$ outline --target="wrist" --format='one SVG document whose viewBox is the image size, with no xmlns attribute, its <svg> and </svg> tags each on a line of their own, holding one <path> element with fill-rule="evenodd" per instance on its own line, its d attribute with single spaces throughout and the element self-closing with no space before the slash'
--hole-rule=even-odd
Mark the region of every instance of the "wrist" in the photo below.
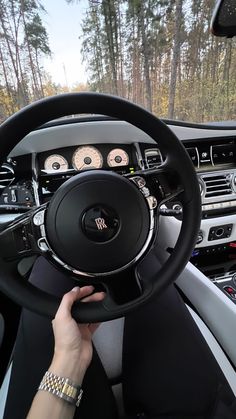
<svg viewBox="0 0 236 419">
<path fill-rule="evenodd" d="M 49 371 L 57 375 L 62 377 L 67 378 L 75 384 L 81 386 L 83 381 L 84 376 L 87 368 L 84 362 L 80 359 L 79 354 L 71 353 L 73 354 L 55 353 L 52 362 L 49 368 Z"/>
</svg>

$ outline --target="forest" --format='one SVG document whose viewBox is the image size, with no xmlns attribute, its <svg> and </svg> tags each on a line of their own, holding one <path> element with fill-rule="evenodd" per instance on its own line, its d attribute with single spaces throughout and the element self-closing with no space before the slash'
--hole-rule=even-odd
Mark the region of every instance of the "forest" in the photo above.
<svg viewBox="0 0 236 419">
<path fill-rule="evenodd" d="M 35 0 L 0 0 L 0 120 L 4 120 L 8 116 L 29 103 L 45 96 L 44 88 L 45 76 L 44 71 L 40 63 L 42 55 L 50 55 L 51 53 L 49 45 L 48 36 L 41 17 L 42 13 L 45 11 L 42 5 Z"/>
<path fill-rule="evenodd" d="M 215 0 L 86 0 L 82 1 L 87 6 L 82 21 L 82 50 L 76 52 L 81 54 L 87 70 L 87 83 L 82 89 L 119 95 L 145 107 L 158 116 L 163 118 L 202 122 L 224 120 L 236 120 L 236 39 L 215 38 L 210 32 L 210 23 Z M 51 56 L 50 43 L 44 23 L 46 11 L 46 1 L 42 2 L 35 0 L 0 0 L 0 120 L 4 119 L 13 112 L 32 101 L 48 95 L 70 90 L 68 86 L 55 85 L 41 64 L 41 58 L 46 55 Z M 78 5 L 78 14 L 81 9 L 79 0 L 65 0 L 68 6 L 73 3 Z M 80 85 L 71 90 L 82 90 Z"/>
</svg>

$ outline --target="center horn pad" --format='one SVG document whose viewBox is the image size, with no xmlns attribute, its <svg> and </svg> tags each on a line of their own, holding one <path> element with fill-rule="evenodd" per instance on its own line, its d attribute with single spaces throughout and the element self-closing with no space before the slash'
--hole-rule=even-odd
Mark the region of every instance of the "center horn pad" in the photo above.
<svg viewBox="0 0 236 419">
<path fill-rule="evenodd" d="M 46 233 L 49 244 L 57 256 L 66 264 L 77 270 L 87 273 L 108 273 L 120 269 L 135 259 L 145 245 L 150 229 L 150 214 L 147 201 L 137 187 L 129 180 L 113 172 L 94 170 L 78 174 L 67 181 L 57 190 L 50 202 L 46 215 Z"/>
</svg>

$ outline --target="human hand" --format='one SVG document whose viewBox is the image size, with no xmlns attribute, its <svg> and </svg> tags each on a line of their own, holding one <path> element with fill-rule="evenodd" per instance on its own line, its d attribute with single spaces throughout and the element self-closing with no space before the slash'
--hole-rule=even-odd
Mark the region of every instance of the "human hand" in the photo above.
<svg viewBox="0 0 236 419">
<path fill-rule="evenodd" d="M 82 381 L 84 375 L 92 359 L 92 335 L 99 325 L 100 324 L 79 324 L 71 317 L 71 309 L 74 302 L 80 300 L 86 303 L 87 302 L 101 301 L 104 297 L 104 293 L 101 292 L 90 295 L 94 289 L 92 286 L 86 286 L 81 288 L 77 287 L 74 288 L 63 296 L 60 306 L 52 323 L 55 341 L 54 358 L 50 370 L 55 373 L 62 374 L 71 380 Z"/>
</svg>

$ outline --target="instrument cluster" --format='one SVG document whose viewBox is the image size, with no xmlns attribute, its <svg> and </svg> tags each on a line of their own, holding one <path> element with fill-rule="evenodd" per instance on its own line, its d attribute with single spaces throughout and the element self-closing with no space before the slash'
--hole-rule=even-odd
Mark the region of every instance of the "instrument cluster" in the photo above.
<svg viewBox="0 0 236 419">
<path fill-rule="evenodd" d="M 98 147 L 91 145 L 84 145 L 68 150 L 66 148 L 58 150 L 54 153 L 45 155 L 41 155 L 39 165 L 42 172 L 46 174 L 55 174 L 61 172 L 81 171 L 85 170 L 105 168 L 112 168 L 127 167 L 131 164 L 132 158 L 132 152 L 128 146 L 122 146 L 118 145 L 113 147 L 109 147 L 105 145 Z"/>
</svg>

